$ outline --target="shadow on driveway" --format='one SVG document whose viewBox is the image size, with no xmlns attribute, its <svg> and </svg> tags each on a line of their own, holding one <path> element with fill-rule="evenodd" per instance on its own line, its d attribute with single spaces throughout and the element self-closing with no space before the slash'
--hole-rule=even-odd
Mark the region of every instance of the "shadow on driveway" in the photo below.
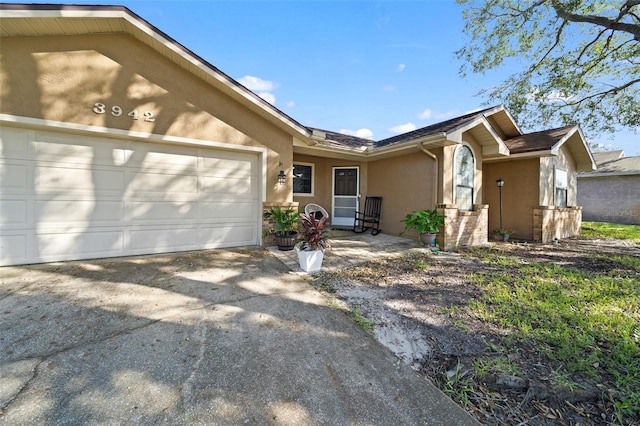
<svg viewBox="0 0 640 426">
<path fill-rule="evenodd" d="M 287 267 L 262 248 L 249 248 L 0 268 L 0 424 L 306 424 L 475 424 L 469 415 L 368 335 Z"/>
</svg>

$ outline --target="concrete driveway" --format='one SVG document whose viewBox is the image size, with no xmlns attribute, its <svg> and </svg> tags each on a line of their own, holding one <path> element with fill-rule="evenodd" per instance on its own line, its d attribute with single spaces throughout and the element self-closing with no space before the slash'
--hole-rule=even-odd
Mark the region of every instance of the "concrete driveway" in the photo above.
<svg viewBox="0 0 640 426">
<path fill-rule="evenodd" d="M 253 248 L 0 268 L 0 424 L 23 425 L 130 424 L 288 424 L 393 425 L 402 424 L 475 424 L 470 416 L 359 328 L 354 322 L 266 250 Z"/>
</svg>

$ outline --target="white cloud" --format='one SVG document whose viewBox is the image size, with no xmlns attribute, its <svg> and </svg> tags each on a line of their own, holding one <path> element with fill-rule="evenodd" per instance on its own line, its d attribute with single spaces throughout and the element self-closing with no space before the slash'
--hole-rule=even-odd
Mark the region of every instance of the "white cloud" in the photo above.
<svg viewBox="0 0 640 426">
<path fill-rule="evenodd" d="M 421 112 L 420 111 L 417 115 L 420 120 L 426 120 L 432 117 L 432 110 L 427 108 Z"/>
<path fill-rule="evenodd" d="M 269 92 L 274 90 L 278 88 L 279 84 L 272 81 L 262 79 L 258 77 L 248 75 L 243 77 L 238 80 L 244 86 L 253 91 Z"/>
<path fill-rule="evenodd" d="M 389 132 L 400 134 L 404 133 L 409 132 L 416 129 L 416 127 L 414 123 L 409 122 L 407 123 L 401 124 L 388 129 Z"/>
<path fill-rule="evenodd" d="M 269 103 L 273 105 L 275 105 L 276 99 L 275 95 L 269 92 L 261 92 L 256 94 Z"/>
<path fill-rule="evenodd" d="M 355 131 L 354 130 L 344 129 L 339 130 L 339 134 L 340 133 L 352 136 L 356 136 L 361 138 L 373 140 L 373 133 L 370 129 L 364 128 L 362 128 Z"/>
<path fill-rule="evenodd" d="M 392 92 L 396 90 L 396 87 L 392 85 L 384 85 L 382 88 L 383 91 Z"/>
<path fill-rule="evenodd" d="M 287 107 L 291 108 L 295 107 L 296 104 L 294 100 L 287 102 L 286 105 Z"/>
<path fill-rule="evenodd" d="M 398 72 L 401 72 L 405 70 L 406 66 L 405 64 L 398 64 L 397 69 Z"/>
<path fill-rule="evenodd" d="M 437 113 L 433 117 L 440 120 L 443 120 L 455 117 L 455 116 L 459 115 L 459 114 L 458 110 L 451 110 L 449 111 Z M 479 108 L 478 111 L 480 110 Z"/>
<path fill-rule="evenodd" d="M 427 108 L 422 111 L 417 113 L 417 117 L 421 120 L 429 120 L 431 119 L 436 120 L 440 120 L 440 121 L 448 119 L 454 117 L 459 114 L 458 110 L 453 110 L 442 112 L 435 111 L 429 108 Z M 473 111 L 467 112 L 469 113 Z"/>
</svg>

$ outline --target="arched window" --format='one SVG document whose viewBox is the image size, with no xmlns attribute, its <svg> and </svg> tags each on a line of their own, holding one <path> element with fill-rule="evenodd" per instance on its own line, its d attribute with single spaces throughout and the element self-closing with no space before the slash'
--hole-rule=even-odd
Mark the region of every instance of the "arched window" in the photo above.
<svg viewBox="0 0 640 426">
<path fill-rule="evenodd" d="M 457 149 L 455 159 L 455 180 L 455 203 L 460 210 L 464 210 L 471 211 L 473 208 L 474 198 L 473 200 L 474 188 L 475 165 L 473 153 L 469 147 L 462 145 Z"/>
</svg>

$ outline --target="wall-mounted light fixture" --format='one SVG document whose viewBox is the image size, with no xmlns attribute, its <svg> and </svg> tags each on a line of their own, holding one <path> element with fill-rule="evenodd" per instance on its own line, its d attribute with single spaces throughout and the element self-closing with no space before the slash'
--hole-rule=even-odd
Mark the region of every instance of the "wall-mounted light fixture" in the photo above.
<svg viewBox="0 0 640 426">
<path fill-rule="evenodd" d="M 286 182 L 286 176 L 284 170 L 280 170 L 279 174 L 278 175 L 278 184 L 281 185 L 285 184 Z"/>
<path fill-rule="evenodd" d="M 502 193 L 502 189 L 504 185 L 505 181 L 501 178 L 496 179 L 496 183 L 499 189 L 499 203 L 500 223 L 500 231 L 504 230 L 503 229 L 503 214 Z"/>
</svg>

